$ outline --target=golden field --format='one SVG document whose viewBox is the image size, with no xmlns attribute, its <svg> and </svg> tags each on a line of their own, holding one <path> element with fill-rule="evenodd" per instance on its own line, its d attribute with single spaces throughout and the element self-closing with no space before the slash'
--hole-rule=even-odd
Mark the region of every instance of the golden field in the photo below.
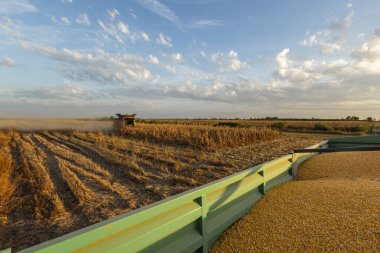
<svg viewBox="0 0 380 253">
<path fill-rule="evenodd" d="M 338 134 L 367 133 L 369 128 L 374 125 L 380 125 L 380 123 L 375 121 L 359 120 L 341 120 L 295 119 L 275 119 L 271 120 L 261 119 L 248 119 L 246 120 L 238 119 L 169 119 L 165 120 L 161 119 L 146 119 L 140 121 L 150 123 L 173 124 L 210 125 L 231 125 L 237 127 L 268 127 L 278 129 L 282 131 L 301 132 L 324 132 Z"/>
</svg>

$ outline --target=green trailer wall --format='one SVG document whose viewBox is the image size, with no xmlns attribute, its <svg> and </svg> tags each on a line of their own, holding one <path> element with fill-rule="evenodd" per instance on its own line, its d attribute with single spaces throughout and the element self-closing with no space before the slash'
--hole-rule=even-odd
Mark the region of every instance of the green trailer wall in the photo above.
<svg viewBox="0 0 380 253">
<path fill-rule="evenodd" d="M 329 147 L 334 148 L 354 147 L 363 146 L 379 146 L 380 144 L 380 135 L 376 135 L 374 136 L 370 136 L 350 137 L 345 137 L 333 138 L 329 140 Z"/>
</svg>

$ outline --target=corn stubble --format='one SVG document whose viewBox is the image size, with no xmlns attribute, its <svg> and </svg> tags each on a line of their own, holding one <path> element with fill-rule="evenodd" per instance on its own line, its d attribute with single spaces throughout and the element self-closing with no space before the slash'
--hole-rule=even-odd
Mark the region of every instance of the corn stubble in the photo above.
<svg viewBox="0 0 380 253">
<path fill-rule="evenodd" d="M 3 212 L 9 201 L 11 197 L 14 190 L 14 186 L 11 182 L 11 175 L 12 157 L 10 151 L 9 144 L 10 140 L 10 136 L 0 132 L 0 221 L 7 221 L 7 216 Z M 0 231 L 1 233 L 1 228 Z"/>
<path fill-rule="evenodd" d="M 229 228 L 213 247 L 211 252 L 380 252 L 380 152 L 357 152 L 355 153 L 335 153 L 318 155 L 305 162 L 299 169 L 298 180 L 284 184 L 269 191 L 266 196 L 255 205 L 248 214 Z"/>
<path fill-rule="evenodd" d="M 252 159 L 250 166 L 290 151 L 289 147 L 278 145 L 282 137 L 279 132 L 268 129 L 230 129 L 214 127 L 202 127 L 192 126 L 188 128 L 181 126 L 176 129 L 172 125 L 168 131 L 162 124 L 155 131 L 151 126 L 143 125 L 127 130 L 136 132 L 125 137 L 101 133 L 90 133 L 74 131 L 45 131 L 29 133 L 25 132 L 0 132 L 0 249 L 11 247 L 17 251 L 126 212 L 234 173 L 243 169 L 240 163 L 235 164 L 224 152 L 231 152 L 236 148 L 236 152 L 244 152 L 238 149 L 247 144 L 258 145 L 268 153 L 267 157 L 260 156 L 260 160 Z M 299 148 L 305 146 L 305 137 L 299 140 Z M 224 131 L 232 136 L 230 141 Z M 316 141 L 311 137 L 309 145 Z M 272 147 L 281 147 L 281 151 Z M 267 146 L 262 143 L 273 143 Z"/>
</svg>

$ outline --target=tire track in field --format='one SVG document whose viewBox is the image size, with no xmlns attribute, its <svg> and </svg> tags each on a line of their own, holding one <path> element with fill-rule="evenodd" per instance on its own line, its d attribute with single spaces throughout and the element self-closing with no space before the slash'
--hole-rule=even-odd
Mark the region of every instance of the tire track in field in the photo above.
<svg viewBox="0 0 380 253">
<path fill-rule="evenodd" d="M 97 137 L 90 133 L 84 135 L 88 138 L 83 137 L 83 134 L 75 132 L 73 135 L 78 139 L 85 142 L 89 143 L 93 145 L 97 145 L 106 143 L 108 148 L 116 151 L 125 155 L 134 155 L 142 161 L 146 160 L 150 161 L 159 166 L 156 166 L 151 169 L 155 170 L 159 170 L 163 173 L 169 173 L 178 171 L 181 166 L 185 166 L 185 164 L 190 162 L 192 158 L 186 158 L 186 155 L 184 154 L 179 155 L 179 159 L 175 160 L 167 157 L 176 155 L 169 149 L 167 147 L 163 149 L 163 148 L 156 144 L 152 144 L 151 143 L 152 147 L 147 147 L 135 140 L 130 140 L 129 139 L 127 143 L 124 138 L 112 136 L 104 135 L 100 142 Z"/>
<path fill-rule="evenodd" d="M 47 135 L 48 134 L 40 134 L 35 135 L 38 139 L 46 144 L 53 152 L 54 150 L 55 155 L 61 159 L 65 160 L 69 163 L 82 168 L 86 170 L 87 172 L 92 173 L 100 177 L 108 179 L 112 177 L 111 173 L 110 173 L 105 169 L 101 167 L 101 166 L 86 155 L 82 153 L 80 149 L 77 146 L 73 145 L 68 146 L 63 143 L 59 141 L 55 138 Z"/>
<path fill-rule="evenodd" d="M 63 203 L 59 197 L 54 186 L 54 184 L 47 172 L 42 151 L 35 147 L 28 137 L 24 134 L 16 137 L 12 140 L 12 144 L 14 157 L 17 161 L 17 167 L 14 167 L 15 170 L 12 176 L 16 187 L 14 194 L 14 198 L 15 202 L 10 206 L 11 211 L 9 218 L 13 221 L 34 219 L 38 221 L 45 219 L 60 217 L 66 215 Z"/>
<path fill-rule="evenodd" d="M 45 145 L 35 138 L 34 134 L 31 139 L 35 145 L 41 149 L 46 155 L 47 168 L 49 173 L 50 177 L 54 184 L 57 192 L 64 205 L 66 211 L 72 212 L 79 207 L 79 198 L 73 192 L 65 178 L 62 174 L 60 170 L 58 161 L 54 153 Z"/>
<path fill-rule="evenodd" d="M 189 189 L 195 186 L 203 184 L 230 174 L 230 169 L 226 166 L 231 166 L 230 164 L 222 163 L 213 159 L 210 154 L 200 154 L 188 149 L 161 147 L 154 143 L 152 147 L 145 147 L 133 140 L 126 141 L 124 138 L 106 135 L 99 136 L 89 133 L 74 132 L 71 135 L 80 140 L 93 146 L 105 146 L 109 149 L 115 150 L 120 153 L 135 154 L 138 156 L 138 163 L 141 167 L 155 171 L 160 170 L 164 175 L 161 181 L 155 181 L 155 190 L 163 193 L 164 197 Z M 157 189 L 157 184 L 160 184 L 161 189 Z M 136 145 L 138 152 L 134 150 Z M 187 158 L 184 160 L 180 158 L 185 157 Z"/>
<path fill-rule="evenodd" d="M 136 155 L 139 166 L 153 173 L 159 170 L 162 175 L 161 184 L 166 188 L 181 185 L 187 186 L 187 188 L 197 185 L 195 180 L 191 177 L 192 173 L 187 172 L 199 168 L 195 166 L 198 162 L 196 154 L 186 154 L 186 151 L 170 148 L 163 148 L 158 145 L 154 144 L 153 147 L 145 147 L 133 139 L 126 142 L 124 138 L 119 137 L 104 135 L 100 138 L 90 133 L 80 133 L 76 132 L 72 134 L 77 139 L 95 146 L 107 144 L 107 147 L 117 151 L 123 154 L 127 153 L 128 155 L 132 154 Z M 212 178 L 215 179 L 220 178 L 219 172 L 214 173 L 215 168 L 212 168 Z M 210 173 L 210 167 L 207 167 L 206 173 Z M 212 161 L 207 161 L 207 164 L 212 164 Z M 136 145 L 139 152 L 134 150 Z M 188 158 L 181 159 L 186 156 Z M 205 169 L 203 165 L 201 169 Z M 165 194 L 166 197 L 169 194 Z"/>
<path fill-rule="evenodd" d="M 73 137 L 83 144 L 86 145 L 90 145 L 94 147 L 100 151 L 98 147 L 100 146 L 105 149 L 105 151 L 112 155 L 112 156 L 122 164 L 127 166 L 132 165 L 138 170 L 142 170 L 142 174 L 146 174 L 156 182 L 162 180 L 162 178 L 166 178 L 168 175 L 167 171 L 163 170 L 158 170 L 154 167 L 149 166 L 149 165 L 143 162 L 145 157 L 141 155 L 146 153 L 147 149 L 137 152 L 132 149 L 121 149 L 117 148 L 113 145 L 108 142 L 108 138 L 109 137 L 105 136 L 103 141 L 101 142 L 91 139 L 90 135 L 87 136 L 90 138 L 84 138 L 76 133 L 74 133 Z M 128 158 L 128 163 L 125 162 L 127 156 Z"/>
<path fill-rule="evenodd" d="M 142 156 L 138 157 L 134 154 L 139 154 L 136 151 L 130 152 L 134 155 L 129 157 L 128 165 L 132 164 L 136 167 L 144 170 L 154 175 L 149 177 L 153 181 L 147 181 L 144 188 L 154 192 L 160 196 L 160 198 L 165 198 L 169 196 L 179 192 L 178 188 L 182 191 L 196 185 L 196 182 L 193 180 L 185 177 L 181 175 L 176 175 L 172 173 L 168 170 L 157 170 L 157 164 L 152 163 L 157 161 L 151 155 L 149 160 L 145 158 L 147 157 Z M 90 146 L 98 149 L 101 149 L 97 147 L 102 147 L 104 151 L 108 152 L 110 157 L 112 157 L 121 164 L 125 164 L 126 165 L 124 152 L 120 152 L 120 149 L 113 149 L 106 145 L 102 145 L 97 141 L 87 140 L 85 141 L 83 137 L 78 137 L 76 133 L 74 133 L 74 137 L 75 141 L 79 142 L 88 147 Z M 107 144 L 107 136 L 104 140 Z M 164 158 L 160 160 L 164 160 Z"/>
<path fill-rule="evenodd" d="M 156 170 L 152 169 L 148 167 L 141 167 L 136 157 L 132 156 L 126 157 L 125 155 L 121 154 L 115 150 L 109 149 L 103 146 L 99 147 L 96 144 L 83 141 L 79 139 L 74 136 L 70 141 L 85 148 L 90 150 L 96 154 L 100 158 L 107 163 L 118 169 L 119 174 L 121 171 L 122 176 L 126 176 L 136 182 L 142 187 L 146 194 L 148 194 L 155 198 L 156 201 L 168 196 L 167 185 L 163 184 L 166 178 L 170 178 L 170 175 L 164 175 Z"/>
<path fill-rule="evenodd" d="M 84 157 L 82 154 L 74 153 L 64 145 L 57 143 L 53 143 L 39 135 L 34 136 L 41 142 L 42 142 L 51 149 L 51 150 L 56 156 L 60 164 L 68 170 L 72 171 L 87 187 L 91 188 L 91 192 L 95 194 L 95 199 L 102 200 L 100 202 L 115 206 L 117 204 L 119 208 L 125 209 L 136 206 L 136 204 L 131 195 L 132 194 L 127 187 L 123 186 L 118 183 L 110 183 L 111 179 L 111 175 L 107 174 L 102 176 L 96 174 L 89 168 L 92 164 L 87 164 L 87 167 L 83 164 L 73 163 L 65 156 L 71 156 L 76 158 L 76 160 L 80 161 L 88 157 Z M 97 166 L 95 163 L 91 166 Z"/>
<path fill-rule="evenodd" d="M 117 183 L 124 187 L 126 193 L 130 201 L 131 209 L 146 205 L 161 199 L 162 196 L 145 187 L 146 186 L 146 182 L 132 178 L 130 174 L 120 169 L 120 165 L 119 164 L 105 159 L 97 152 L 93 150 L 89 147 L 80 143 L 75 142 L 67 136 L 63 134 L 54 133 L 42 134 L 51 140 L 61 144 L 78 152 L 86 156 L 92 160 L 96 163 L 100 164 L 103 168 L 110 172 L 112 176 L 112 180 Z"/>
</svg>

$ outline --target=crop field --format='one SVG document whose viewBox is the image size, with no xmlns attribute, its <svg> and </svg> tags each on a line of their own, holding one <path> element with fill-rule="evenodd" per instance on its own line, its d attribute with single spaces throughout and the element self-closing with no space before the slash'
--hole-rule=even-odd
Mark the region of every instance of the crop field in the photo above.
<svg viewBox="0 0 380 253">
<path fill-rule="evenodd" d="M 303 120 L 291 119 L 282 119 L 270 120 L 254 119 L 250 120 L 234 119 L 163 119 L 139 119 L 138 123 L 153 124 L 155 127 L 158 124 L 169 124 L 177 126 L 182 125 L 226 126 L 239 127 L 267 127 L 283 131 L 300 132 L 318 132 L 334 134 L 354 134 L 367 133 L 371 126 L 376 125 L 380 125 L 379 121 L 355 120 L 313 120 L 307 119 Z M 53 119 L 49 118 L 33 119 L 0 119 L 0 129 L 6 130 L 10 129 L 22 131 L 60 130 L 100 131 L 105 132 L 113 132 L 113 121 L 108 119 L 99 120 L 95 119 Z"/>
<path fill-rule="evenodd" d="M 328 137 L 327 135 L 307 134 L 288 134 L 265 128 L 240 128 L 186 125 L 139 124 L 135 127 L 128 127 L 123 130 L 123 137 L 103 132 L 61 131 L 0 131 L 0 249 L 11 247 L 16 250 L 25 248 L 112 217 L 229 175 L 246 168 L 278 157 L 294 149 L 308 146 Z"/>
<path fill-rule="evenodd" d="M 360 152 L 326 153 L 315 156 L 305 162 L 299 169 L 296 181 L 292 181 L 272 189 L 253 207 L 249 213 L 225 231 L 224 235 L 216 242 L 211 252 L 331 252 L 380 252 L 380 152 L 375 152 Z"/>
<path fill-rule="evenodd" d="M 359 120 L 321 120 L 303 119 L 305 120 L 297 119 L 273 119 L 269 120 L 257 119 L 249 119 L 245 120 L 239 119 L 193 119 L 177 120 L 173 119 L 165 120 L 157 120 L 154 119 L 150 120 L 142 120 L 145 122 L 171 124 L 190 124 L 213 125 L 229 125 L 237 127 L 268 127 L 278 129 L 283 131 L 302 132 L 323 132 L 340 134 L 367 133 L 370 127 L 374 125 L 379 125 L 380 123 L 375 121 Z"/>
</svg>

